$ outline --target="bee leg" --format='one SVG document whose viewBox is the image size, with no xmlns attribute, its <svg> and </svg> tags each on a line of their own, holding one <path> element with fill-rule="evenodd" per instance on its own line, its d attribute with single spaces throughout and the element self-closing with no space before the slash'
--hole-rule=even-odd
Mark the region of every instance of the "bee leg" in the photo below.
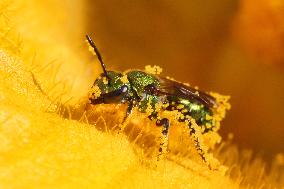
<svg viewBox="0 0 284 189">
<path fill-rule="evenodd" d="M 132 112 L 134 105 L 133 101 L 131 99 L 128 104 L 128 105 L 125 116 L 123 119 L 123 122 L 122 120 L 120 130 L 123 131 L 126 125 L 126 121 L 129 116 Z"/>
<path fill-rule="evenodd" d="M 195 147 L 199 155 L 204 162 L 209 165 L 210 168 L 210 165 L 207 159 L 205 154 L 206 154 L 204 150 L 202 148 L 200 144 L 199 138 L 196 136 L 195 135 L 196 132 L 195 131 L 194 127 L 191 126 L 191 123 L 189 126 L 190 132 L 190 136 L 192 137 L 195 144 Z"/>
<path fill-rule="evenodd" d="M 166 118 L 162 118 L 164 119 L 159 119 L 156 121 L 156 125 L 159 126 L 163 126 L 162 134 L 162 138 L 159 149 L 158 160 L 159 160 L 161 156 L 165 154 L 167 152 L 168 140 L 168 133 L 170 125 L 170 123 L 168 119 Z"/>
<path fill-rule="evenodd" d="M 129 116 L 132 112 L 134 105 L 132 101 L 130 101 L 127 108 L 125 118 L 124 116 L 123 122 L 125 122 L 125 121 Z"/>
</svg>

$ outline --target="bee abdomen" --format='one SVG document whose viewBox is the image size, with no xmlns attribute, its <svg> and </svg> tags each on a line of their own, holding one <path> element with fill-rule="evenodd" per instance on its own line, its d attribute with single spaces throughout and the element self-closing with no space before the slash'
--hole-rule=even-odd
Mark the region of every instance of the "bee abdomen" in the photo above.
<svg viewBox="0 0 284 189">
<path fill-rule="evenodd" d="M 183 122 L 187 121 L 187 123 L 190 123 L 190 118 L 196 119 L 195 120 L 196 124 L 201 127 L 205 127 L 204 128 L 203 134 L 212 130 L 214 126 L 212 124 L 212 120 L 209 120 L 205 118 L 212 113 L 203 106 L 198 104 L 192 103 L 190 103 L 186 104 L 174 101 L 170 101 L 168 107 L 166 107 L 166 110 L 171 111 L 177 111 L 181 113 L 181 115 L 178 119 L 179 122 Z"/>
</svg>

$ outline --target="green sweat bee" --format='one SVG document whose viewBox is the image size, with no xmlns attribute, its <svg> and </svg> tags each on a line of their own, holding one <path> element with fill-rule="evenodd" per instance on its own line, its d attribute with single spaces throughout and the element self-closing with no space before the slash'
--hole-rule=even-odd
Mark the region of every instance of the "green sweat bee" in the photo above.
<svg viewBox="0 0 284 189">
<path fill-rule="evenodd" d="M 156 125 L 162 127 L 162 134 L 166 141 L 168 137 L 168 133 L 170 126 L 169 118 L 159 116 L 159 112 L 161 109 L 167 111 L 177 111 L 180 115 L 177 121 L 186 123 L 189 130 L 190 135 L 194 142 L 197 150 L 202 160 L 206 162 L 206 155 L 200 144 L 199 138 L 195 136 L 196 130 L 192 123 L 194 121 L 198 126 L 202 128 L 202 133 L 215 132 L 216 127 L 219 123 L 220 119 L 214 119 L 214 112 L 218 106 L 216 99 L 209 94 L 173 80 L 167 78 L 137 70 L 133 70 L 123 73 L 112 71 L 107 71 L 101 55 L 100 55 L 99 51 L 90 36 L 86 35 L 87 41 L 94 51 L 101 65 L 103 72 L 95 81 L 91 89 L 89 97 L 89 102 L 94 105 L 103 103 L 106 104 L 127 104 L 127 108 L 124 121 L 130 114 L 135 106 L 142 113 L 147 113 L 149 118 L 150 119 L 156 121 Z M 159 153 L 163 153 L 165 142 L 161 142 L 159 150 Z"/>
</svg>

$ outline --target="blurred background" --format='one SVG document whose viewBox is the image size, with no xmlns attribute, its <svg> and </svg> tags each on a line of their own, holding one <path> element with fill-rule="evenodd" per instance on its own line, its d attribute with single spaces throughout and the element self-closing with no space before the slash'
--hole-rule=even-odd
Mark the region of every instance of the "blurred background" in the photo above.
<svg viewBox="0 0 284 189">
<path fill-rule="evenodd" d="M 187 82 L 206 91 L 215 91 L 221 94 L 230 95 L 232 107 L 222 124 L 220 132 L 226 140 L 228 133 L 234 133 L 234 142 L 242 149 L 253 149 L 256 154 L 261 154 L 268 160 L 278 153 L 284 151 L 284 126 L 283 122 L 284 110 L 284 0 L 223 0 L 215 1 L 207 0 L 201 1 L 193 0 L 167 1 L 155 0 L 150 1 L 110 0 L 106 1 L 100 0 L 88 0 L 84 10 L 86 25 L 85 31 L 93 36 L 109 69 L 122 70 L 137 68 L 143 69 L 145 65 L 160 65 L 163 69 L 163 74 L 183 82 Z"/>
</svg>

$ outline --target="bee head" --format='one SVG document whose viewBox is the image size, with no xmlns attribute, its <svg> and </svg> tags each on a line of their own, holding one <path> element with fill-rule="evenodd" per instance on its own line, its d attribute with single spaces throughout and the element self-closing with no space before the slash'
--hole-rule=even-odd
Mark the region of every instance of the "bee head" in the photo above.
<svg viewBox="0 0 284 189">
<path fill-rule="evenodd" d="M 128 81 L 127 77 L 128 76 L 121 73 L 112 71 L 107 71 L 108 78 L 104 74 L 104 73 L 96 79 L 93 85 L 89 94 L 89 98 L 92 104 L 96 104 L 105 103 L 107 104 L 112 103 L 119 103 L 124 101 L 122 100 L 125 100 L 126 95 L 129 91 L 130 85 Z"/>
<path fill-rule="evenodd" d="M 130 86 L 129 81 L 128 83 L 127 75 L 124 75 L 121 73 L 111 71 L 107 71 L 104 63 L 98 49 L 93 41 L 90 37 L 91 36 L 86 35 L 86 38 L 89 44 L 93 49 L 97 56 L 97 57 L 101 64 L 103 71 L 103 72 L 95 81 L 89 93 L 89 100 L 90 100 L 92 104 L 107 103 L 118 103 L 124 100 Z"/>
</svg>

